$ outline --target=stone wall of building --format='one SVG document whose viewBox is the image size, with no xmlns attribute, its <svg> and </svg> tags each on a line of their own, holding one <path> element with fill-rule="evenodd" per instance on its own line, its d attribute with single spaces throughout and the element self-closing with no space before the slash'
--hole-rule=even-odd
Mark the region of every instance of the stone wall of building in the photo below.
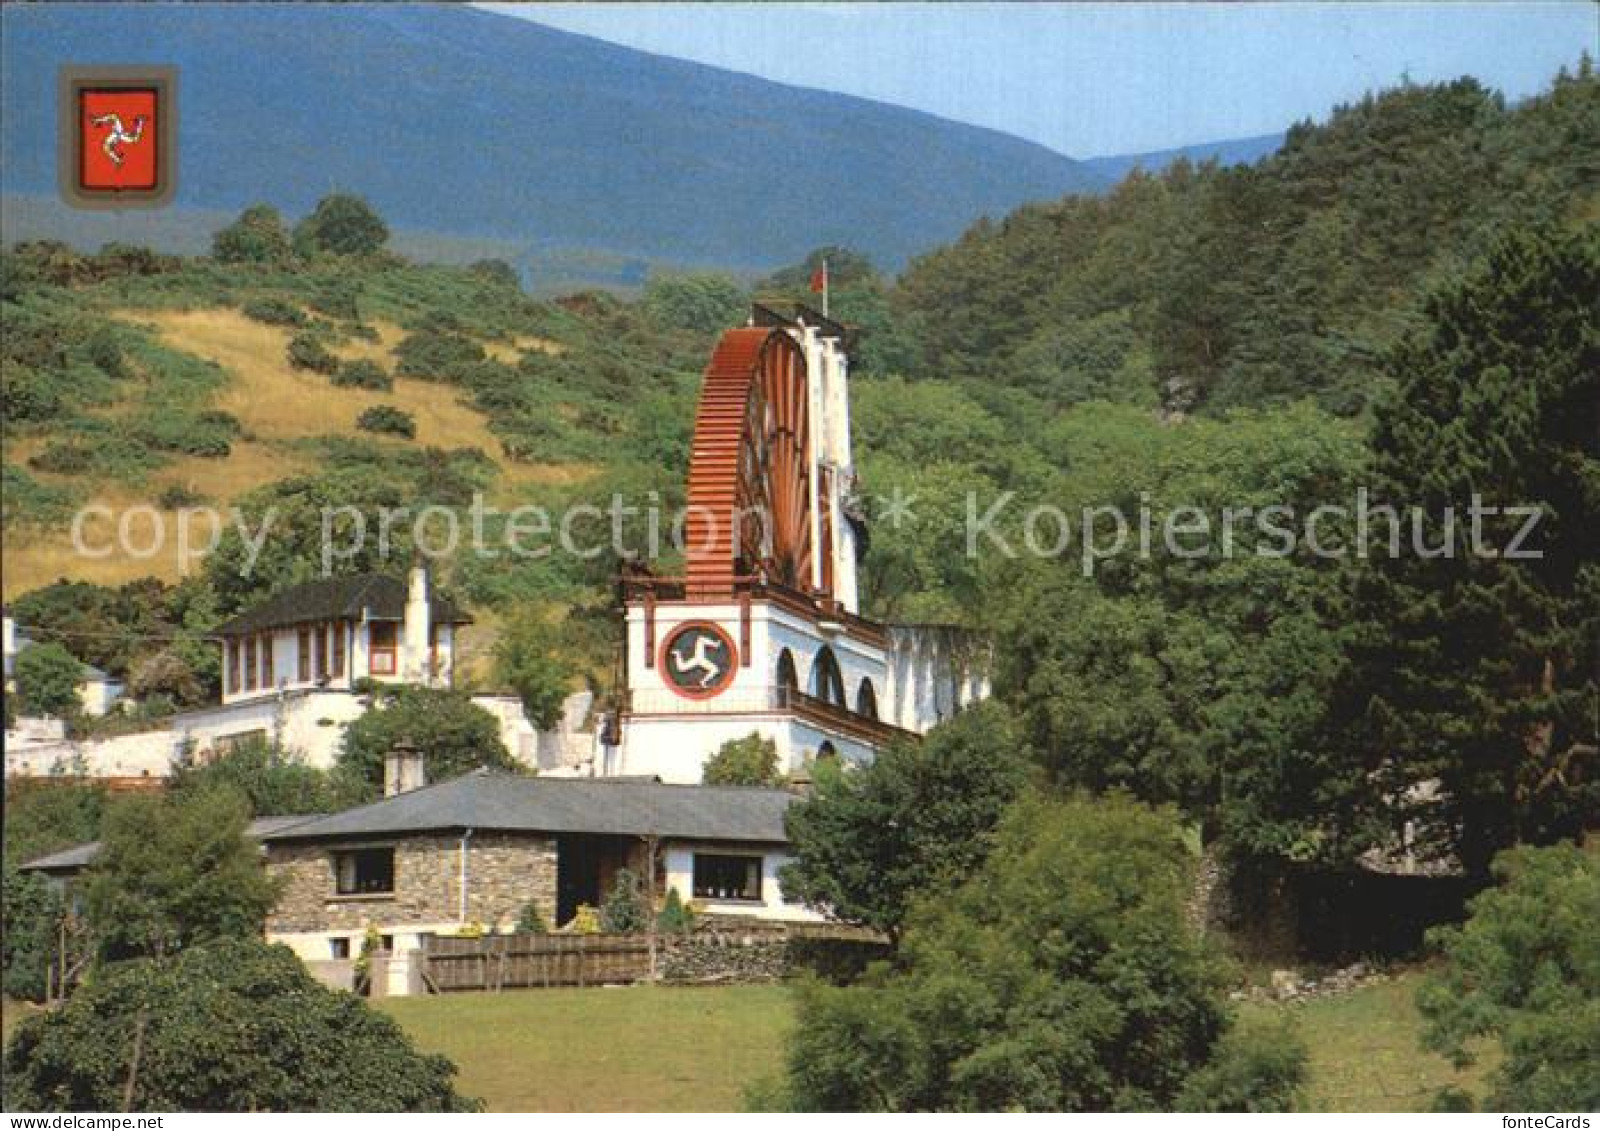
<svg viewBox="0 0 1600 1131">
<path fill-rule="evenodd" d="M 394 841 L 395 872 L 393 893 L 341 896 L 335 892 L 334 853 L 349 849 L 384 846 L 384 842 L 367 841 L 344 844 L 273 844 L 268 847 L 267 871 L 283 883 L 283 891 L 266 925 L 270 933 L 363 930 L 370 924 L 385 929 L 408 925 L 461 921 L 461 837 L 454 835 L 408 836 Z M 535 900 L 547 920 L 555 912 L 557 893 L 557 850 L 554 838 L 540 835 L 475 832 L 467 842 L 467 881 L 466 922 L 509 929 L 529 900 Z"/>
</svg>

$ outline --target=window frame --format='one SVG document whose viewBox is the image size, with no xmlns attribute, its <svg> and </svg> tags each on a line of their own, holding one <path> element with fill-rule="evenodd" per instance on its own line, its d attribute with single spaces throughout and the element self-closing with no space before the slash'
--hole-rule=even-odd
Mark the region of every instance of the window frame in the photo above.
<svg viewBox="0 0 1600 1131">
<path fill-rule="evenodd" d="M 368 625 L 368 669 L 371 676 L 393 676 L 397 674 L 397 669 L 399 638 L 399 625 L 393 621 L 371 621 Z M 385 630 L 390 643 L 381 645 L 377 642 L 377 634 L 380 628 Z M 380 658 L 386 661 L 384 666 L 379 665 Z"/>
<path fill-rule="evenodd" d="M 692 898 L 720 902 L 734 902 L 752 904 L 764 903 L 764 881 L 765 857 L 757 853 L 707 852 L 692 852 L 690 883 Z M 725 882 L 727 877 L 702 876 L 703 861 L 707 871 L 716 868 L 730 868 L 735 864 L 744 871 L 743 883 L 735 885 Z M 720 894 L 732 890 L 748 893 L 753 890 L 754 894 Z"/>
<path fill-rule="evenodd" d="M 330 863 L 333 881 L 333 899 L 392 898 L 396 890 L 397 854 L 394 844 L 381 845 L 364 845 L 330 850 Z M 361 880 L 361 864 L 364 857 L 368 860 L 380 855 L 387 856 L 387 887 L 376 886 L 376 880 L 364 885 Z M 344 862 L 347 858 L 352 861 L 349 884 L 346 884 Z"/>
</svg>

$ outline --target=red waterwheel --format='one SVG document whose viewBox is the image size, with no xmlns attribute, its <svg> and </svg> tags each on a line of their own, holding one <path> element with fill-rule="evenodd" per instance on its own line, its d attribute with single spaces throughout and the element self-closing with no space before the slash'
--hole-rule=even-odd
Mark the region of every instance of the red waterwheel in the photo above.
<svg viewBox="0 0 1600 1131">
<path fill-rule="evenodd" d="M 741 328 L 723 334 L 706 371 L 691 450 L 685 535 L 689 590 L 696 596 L 731 592 L 735 577 L 756 574 L 802 589 L 811 588 L 812 552 L 808 438 L 808 391 L 804 354 L 784 331 L 770 328 Z"/>
</svg>

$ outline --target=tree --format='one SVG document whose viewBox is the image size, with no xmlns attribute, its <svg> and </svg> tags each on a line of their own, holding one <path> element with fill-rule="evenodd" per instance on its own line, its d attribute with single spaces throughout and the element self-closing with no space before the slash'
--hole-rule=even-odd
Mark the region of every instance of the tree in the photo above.
<svg viewBox="0 0 1600 1131">
<path fill-rule="evenodd" d="M 544 616 L 536 611 L 528 611 L 508 624 L 494 644 L 495 678 L 516 693 L 529 720 L 540 730 L 549 730 L 559 725 L 575 673 L 574 665 L 568 660 L 557 634 Z"/>
<path fill-rule="evenodd" d="M 677 274 L 652 277 L 646 286 L 643 301 L 645 311 L 663 327 L 712 335 L 741 322 L 747 299 L 745 290 L 730 277 L 713 274 Z"/>
<path fill-rule="evenodd" d="M 782 885 L 788 896 L 827 910 L 840 919 L 865 924 L 897 938 L 913 898 L 970 874 L 985 858 L 994 826 L 1027 779 L 1028 755 L 1011 714 L 1000 704 L 983 702 L 933 730 L 921 742 L 893 742 L 868 765 L 844 772 L 820 767 L 812 797 L 789 808 L 785 821 L 795 860 L 784 869 Z"/>
<path fill-rule="evenodd" d="M 1416 1002 L 1426 1021 L 1424 1044 L 1464 1067 L 1475 1059 L 1468 1042 L 1485 1037 L 1498 1041 L 1503 1058 L 1491 1078 L 1493 1091 L 1484 1104 L 1486 1110 L 1598 1110 L 1600 1101 L 1600 946 L 1596 943 L 1595 924 L 1600 921 L 1600 852 L 1566 843 L 1540 848 L 1521 846 L 1498 855 L 1493 868 L 1498 884 L 1473 898 L 1466 924 L 1435 929 L 1429 938 L 1446 960 L 1419 989 Z"/>
<path fill-rule="evenodd" d="M 81 706 L 78 688 L 83 679 L 83 664 L 61 645 L 51 642 L 31 645 L 20 652 L 15 658 L 15 682 L 22 710 L 28 715 L 64 718 L 77 716 Z"/>
<path fill-rule="evenodd" d="M 292 249 L 279 212 L 270 205 L 258 204 L 246 208 L 234 222 L 215 233 L 212 243 L 212 254 L 219 262 L 273 264 L 284 263 L 292 257 Z"/>
<path fill-rule="evenodd" d="M 107 959 L 163 955 L 213 939 L 258 937 L 278 894 L 277 887 L 261 866 L 258 849 L 245 835 L 249 811 L 243 796 L 220 788 L 181 798 L 143 797 L 128 800 L 108 813 L 100 849 L 86 874 L 87 916 L 102 956 Z"/>
<path fill-rule="evenodd" d="M 607 933 L 622 934 L 637 934 L 645 932 L 650 922 L 650 912 L 640 891 L 638 878 L 631 870 L 624 868 L 616 872 L 611 889 L 604 900 L 599 912 L 602 929 Z"/>
<path fill-rule="evenodd" d="M 351 994 L 327 989 L 315 981 L 288 947 L 239 938 L 205 943 L 163 960 L 145 959 L 112 964 L 81 987 L 60 1011 L 32 1016 L 20 1024 L 5 1054 L 5 1102 L 8 1110 L 130 1111 L 461 1111 L 475 1108 L 452 1088 L 455 1066 L 442 1056 L 420 1054 L 398 1024 Z"/>
<path fill-rule="evenodd" d="M 373 708 L 347 725 L 339 755 L 339 766 L 365 785 L 371 796 L 381 790 L 385 758 L 398 742 L 407 741 L 423 753 L 428 780 L 438 782 L 482 767 L 519 773 L 523 767 L 512 758 L 501 740 L 499 724 L 492 714 L 473 703 L 467 694 L 453 690 L 397 687 L 381 689 Z"/>
<path fill-rule="evenodd" d="M 44 877 L 36 873 L 24 873 L 7 866 L 3 871 L 4 929 L 0 936 L 0 982 L 7 997 L 41 1001 L 46 997 L 49 987 L 49 969 L 58 947 L 58 929 L 66 910 L 61 892 Z"/>
<path fill-rule="evenodd" d="M 779 768 L 776 742 L 753 732 L 744 738 L 728 740 L 708 759 L 703 768 L 703 785 L 778 787 L 784 780 Z"/>
<path fill-rule="evenodd" d="M 910 917 L 896 965 L 879 965 L 860 986 L 805 988 L 788 1057 L 788 1104 L 805 1111 L 1124 1111 L 1216 1106 L 1254 1110 L 1287 1110 L 1303 1080 L 1303 1055 L 1270 1060 L 1224 1041 L 1233 1023 L 1226 1006 L 1224 968 L 1184 920 L 1193 866 L 1174 817 L 1115 794 L 1102 800 L 1021 798 L 1000 823 L 988 858 L 954 892 L 926 897 Z"/>
<path fill-rule="evenodd" d="M 308 765 L 297 755 L 261 738 L 253 738 L 202 759 L 187 755 L 175 761 L 170 782 L 171 795 L 181 798 L 196 796 L 224 787 L 244 796 L 253 816 L 281 816 L 331 812 L 359 803 L 365 794 L 364 783 L 353 781 L 339 771 L 327 771 Z"/>
<path fill-rule="evenodd" d="M 314 254 L 318 252 L 342 256 L 366 256 L 376 254 L 382 250 L 389 236 L 387 225 L 363 198 L 348 194 L 332 194 L 319 201 L 312 213 L 295 226 L 294 241 L 297 250 L 303 248 Z"/>
<path fill-rule="evenodd" d="M 128 689 L 133 696 L 141 699 L 154 695 L 167 695 L 174 703 L 197 704 L 204 700 L 204 686 L 183 656 L 174 648 L 165 648 L 146 657 L 135 664 L 130 673 Z"/>
<path fill-rule="evenodd" d="M 1427 849 L 1456 856 L 1474 877 L 1484 878 L 1495 852 L 1518 841 L 1549 841 L 1578 831 L 1600 804 L 1600 490 L 1600 426 L 1600 339 L 1592 299 L 1600 289 L 1600 236 L 1536 228 L 1508 233 L 1467 277 L 1441 290 L 1428 304 L 1429 327 L 1397 348 L 1387 360 L 1397 388 L 1375 415 L 1372 506 L 1396 507 L 1405 517 L 1396 553 L 1391 522 L 1376 518 L 1354 593 L 1346 709 L 1354 719 L 1353 755 L 1393 800 L 1394 823 L 1415 822 Z"/>
</svg>

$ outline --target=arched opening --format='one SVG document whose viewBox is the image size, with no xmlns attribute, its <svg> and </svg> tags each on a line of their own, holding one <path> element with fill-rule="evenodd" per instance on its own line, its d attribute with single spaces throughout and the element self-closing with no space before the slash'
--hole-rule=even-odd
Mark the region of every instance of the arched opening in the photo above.
<svg viewBox="0 0 1600 1131">
<path fill-rule="evenodd" d="M 864 677 L 860 682 L 857 693 L 856 710 L 858 714 L 875 720 L 879 718 L 877 699 L 875 689 L 870 679 Z"/>
<path fill-rule="evenodd" d="M 812 696 L 842 707 L 847 707 L 846 696 L 842 674 L 838 661 L 831 648 L 824 646 L 818 653 L 812 665 L 809 683 L 809 691 Z"/>
<path fill-rule="evenodd" d="M 784 695 L 799 689 L 799 682 L 793 653 L 786 647 L 780 654 L 776 668 L 776 685 Z"/>
</svg>

